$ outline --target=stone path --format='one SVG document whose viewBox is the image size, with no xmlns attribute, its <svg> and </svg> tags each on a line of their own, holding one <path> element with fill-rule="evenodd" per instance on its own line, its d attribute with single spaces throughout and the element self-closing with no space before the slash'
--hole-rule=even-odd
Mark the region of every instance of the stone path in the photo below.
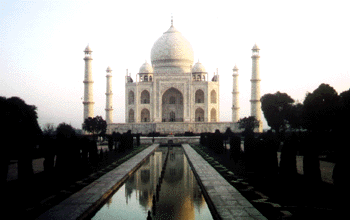
<svg viewBox="0 0 350 220">
<path fill-rule="evenodd" d="M 194 173 L 200 185 L 207 191 L 202 193 L 208 198 L 207 202 L 212 212 L 214 212 L 213 215 L 220 216 L 220 218 L 224 220 L 245 219 L 267 219 L 245 198 L 218 173 L 210 164 L 206 161 L 191 147 L 187 144 L 182 144 L 183 148 L 191 166 L 194 170 Z"/>
<path fill-rule="evenodd" d="M 87 186 L 81 190 L 47 211 L 37 218 L 41 220 L 47 219 L 54 220 L 61 220 L 78 219 L 86 217 L 94 211 L 94 208 L 96 208 L 103 203 L 106 198 L 111 194 L 124 182 L 128 175 L 138 168 L 141 164 L 159 145 L 157 143 L 152 145 L 136 155 L 113 170 L 104 175 L 100 178 Z"/>
</svg>

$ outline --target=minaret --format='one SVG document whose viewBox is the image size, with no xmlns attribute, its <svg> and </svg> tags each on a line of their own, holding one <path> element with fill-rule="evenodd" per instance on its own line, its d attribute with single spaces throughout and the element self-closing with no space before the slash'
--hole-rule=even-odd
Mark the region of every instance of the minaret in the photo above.
<svg viewBox="0 0 350 220">
<path fill-rule="evenodd" d="M 84 59 L 85 61 L 85 74 L 83 84 L 84 82 L 84 99 L 83 103 L 84 107 L 84 116 L 83 120 L 85 121 L 86 118 L 90 117 L 94 117 L 94 112 L 93 105 L 94 107 L 93 96 L 93 90 L 92 71 L 92 65 L 91 67 L 92 58 L 91 54 L 92 52 L 89 46 L 89 44 L 84 51 L 85 55 Z"/>
<path fill-rule="evenodd" d="M 239 94 L 238 79 L 239 73 L 238 75 L 238 70 L 239 70 L 236 65 L 235 65 L 233 69 L 233 84 L 232 99 L 233 97 L 232 104 L 232 121 L 234 124 L 234 130 L 237 130 L 238 128 L 237 124 L 236 124 L 239 120 L 240 114 L 239 109 L 240 111 L 239 102 Z"/>
<path fill-rule="evenodd" d="M 260 92 L 260 77 L 259 58 L 260 58 L 259 54 L 259 50 L 260 50 L 256 44 L 255 44 L 252 49 L 252 57 L 251 55 L 252 61 L 252 68 L 251 89 L 251 101 L 250 99 L 251 105 L 251 116 L 255 116 L 256 118 L 259 122 L 259 127 L 254 131 L 261 132 L 262 132 L 262 126 L 261 115 L 262 115 L 261 111 Z"/>
<path fill-rule="evenodd" d="M 106 114 L 106 120 L 107 124 L 111 124 L 113 122 L 113 118 L 112 95 L 113 95 L 112 90 L 112 71 L 108 65 L 107 71 L 106 69 L 107 74 L 106 76 L 107 80 L 106 89 L 106 110 L 105 108 Z"/>
</svg>

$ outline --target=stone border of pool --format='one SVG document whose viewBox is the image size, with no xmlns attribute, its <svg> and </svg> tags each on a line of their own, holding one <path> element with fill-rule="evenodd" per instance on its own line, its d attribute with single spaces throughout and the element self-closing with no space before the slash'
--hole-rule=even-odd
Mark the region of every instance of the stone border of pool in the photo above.
<svg viewBox="0 0 350 220">
<path fill-rule="evenodd" d="M 196 178 L 198 183 L 203 190 L 203 194 L 206 198 L 207 203 L 211 211 L 214 218 L 226 220 L 243 219 L 267 219 L 244 197 L 216 171 L 213 167 L 198 154 L 191 146 L 187 144 L 182 145 L 186 156 Z"/>
<path fill-rule="evenodd" d="M 47 211 L 38 217 L 39 220 L 46 219 L 58 220 L 81 219 L 88 218 L 99 209 L 106 199 L 114 193 L 134 171 L 138 169 L 142 164 L 159 146 L 159 144 L 153 144 L 116 168 L 101 177 L 81 190 Z M 189 163 L 205 197 L 212 214 L 215 219 L 267 219 L 245 198 L 232 186 L 206 161 L 188 144 L 183 144 L 182 146 Z"/>
<path fill-rule="evenodd" d="M 95 212 L 98 207 L 103 204 L 108 197 L 119 188 L 132 173 L 139 168 L 142 164 L 159 146 L 159 144 L 153 144 L 116 168 L 101 177 L 81 190 L 47 211 L 38 217 L 37 219 L 42 220 L 47 219 L 58 220 L 83 219 L 88 217 Z"/>
</svg>

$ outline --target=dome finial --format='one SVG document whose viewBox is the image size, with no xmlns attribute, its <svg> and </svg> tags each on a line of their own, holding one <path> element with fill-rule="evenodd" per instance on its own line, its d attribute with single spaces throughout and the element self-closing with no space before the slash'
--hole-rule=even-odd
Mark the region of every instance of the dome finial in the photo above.
<svg viewBox="0 0 350 220">
<path fill-rule="evenodd" d="M 171 13 L 171 26 L 173 26 L 173 15 Z"/>
</svg>

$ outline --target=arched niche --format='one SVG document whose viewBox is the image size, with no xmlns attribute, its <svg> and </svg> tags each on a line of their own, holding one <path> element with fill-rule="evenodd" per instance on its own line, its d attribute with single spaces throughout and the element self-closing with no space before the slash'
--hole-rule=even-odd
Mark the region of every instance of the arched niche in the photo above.
<svg viewBox="0 0 350 220">
<path fill-rule="evenodd" d="M 212 90 L 210 94 L 211 99 L 211 103 L 217 103 L 217 94 L 215 90 Z"/>
<path fill-rule="evenodd" d="M 130 105 L 134 104 L 134 92 L 133 91 L 129 91 L 128 96 L 128 104 Z"/>
<path fill-rule="evenodd" d="M 201 108 L 197 108 L 195 112 L 195 121 L 198 122 L 204 121 L 204 110 Z"/>
<path fill-rule="evenodd" d="M 141 112 L 141 122 L 150 122 L 150 111 L 147 109 L 143 109 Z"/>
<path fill-rule="evenodd" d="M 203 90 L 199 89 L 195 92 L 195 103 L 204 103 L 204 94 Z"/>
<path fill-rule="evenodd" d="M 165 91 L 162 97 L 162 121 L 165 122 L 181 122 L 183 121 L 184 113 L 183 96 L 181 92 L 177 89 L 172 87 Z"/>
<path fill-rule="evenodd" d="M 141 104 L 149 104 L 150 102 L 150 94 L 147 90 L 143 90 L 141 94 Z"/>
</svg>

